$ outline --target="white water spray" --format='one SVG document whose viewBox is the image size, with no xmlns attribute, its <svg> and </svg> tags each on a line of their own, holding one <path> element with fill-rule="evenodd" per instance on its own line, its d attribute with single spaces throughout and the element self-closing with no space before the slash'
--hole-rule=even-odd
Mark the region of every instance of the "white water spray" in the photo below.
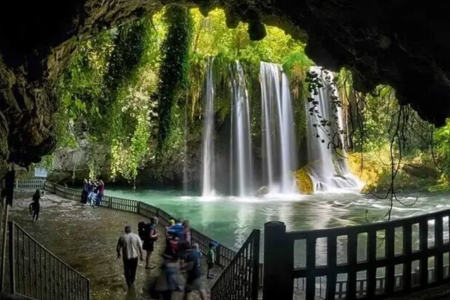
<svg viewBox="0 0 450 300">
<path fill-rule="evenodd" d="M 244 72 L 239 62 L 236 62 L 236 70 L 231 70 L 232 82 L 232 97 L 231 138 L 230 142 L 231 148 L 231 170 L 235 171 L 237 182 L 237 195 L 241 197 L 251 195 L 253 192 L 253 176 L 251 136 L 250 113 L 248 94 L 246 87 Z M 233 193 L 233 184 L 234 178 L 231 178 L 231 187 Z"/>
<path fill-rule="evenodd" d="M 261 62 L 260 70 L 261 88 L 262 93 L 261 102 L 262 108 L 263 156 L 264 180 L 268 185 L 270 193 L 275 193 L 288 194 L 297 193 L 295 182 L 291 173 L 295 167 L 295 150 L 294 121 L 293 117 L 291 93 L 287 76 L 283 72 L 279 65 Z M 279 181 L 275 179 L 279 177 Z"/>
<path fill-rule="evenodd" d="M 215 197 L 215 188 L 214 181 L 215 175 L 214 152 L 214 91 L 213 68 L 214 59 L 210 58 L 207 69 L 205 89 L 204 93 L 205 97 L 204 127 L 203 130 L 203 162 L 202 185 L 202 197 Z"/>
<path fill-rule="evenodd" d="M 314 187 L 314 191 L 326 191 L 342 189 L 357 189 L 362 187 L 362 183 L 352 174 L 348 170 L 346 154 L 343 147 L 344 143 L 344 138 L 342 134 L 343 124 L 341 108 L 337 104 L 332 105 L 332 97 L 338 97 L 336 90 L 332 86 L 333 76 L 331 72 L 323 70 L 319 67 L 311 67 L 310 71 L 318 75 L 318 79 L 322 83 L 322 87 L 317 89 L 317 95 L 313 92 L 312 96 L 315 104 L 308 103 L 306 109 L 308 116 L 308 160 L 310 164 L 310 174 Z M 341 145 L 339 153 L 334 146 L 337 144 Z M 313 109 L 312 116 L 308 113 Z M 329 123 L 323 126 L 322 122 Z"/>
</svg>

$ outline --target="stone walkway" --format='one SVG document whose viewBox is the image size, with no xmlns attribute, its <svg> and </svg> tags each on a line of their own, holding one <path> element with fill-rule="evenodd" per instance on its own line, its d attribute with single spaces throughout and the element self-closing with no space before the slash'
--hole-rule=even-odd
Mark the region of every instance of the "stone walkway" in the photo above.
<svg viewBox="0 0 450 300">
<path fill-rule="evenodd" d="M 122 261 L 116 257 L 116 248 L 117 240 L 123 232 L 124 226 L 128 223 L 133 226 L 133 231 L 137 232 L 137 224 L 141 221 L 150 221 L 139 215 L 101 208 L 84 207 L 73 201 L 62 198 L 52 194 L 46 194 L 41 201 L 41 212 L 40 219 L 37 223 L 32 222 L 27 208 L 32 198 L 15 200 L 10 215 L 10 220 L 15 221 L 33 237 L 65 262 L 90 279 L 92 300 L 156 299 L 150 296 L 150 289 L 158 275 L 158 268 L 146 271 L 141 261 L 138 268 L 136 288 L 128 293 L 123 275 Z M 158 266 L 162 263 L 161 255 L 164 250 L 165 244 L 164 239 L 159 239 L 155 246 L 155 251 L 151 261 Z M 198 295 L 195 293 L 190 296 L 190 300 L 200 299 Z M 173 299 L 182 299 L 182 293 L 177 293 Z M 164 233 L 162 226 L 159 230 L 160 234 Z"/>
</svg>

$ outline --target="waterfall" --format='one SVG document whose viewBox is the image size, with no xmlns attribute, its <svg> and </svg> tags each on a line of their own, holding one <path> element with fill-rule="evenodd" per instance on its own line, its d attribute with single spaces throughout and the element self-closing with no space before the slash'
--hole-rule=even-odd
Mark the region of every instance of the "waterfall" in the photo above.
<svg viewBox="0 0 450 300">
<path fill-rule="evenodd" d="M 322 87 L 317 88 L 317 93 L 313 92 L 312 96 L 315 100 L 311 103 L 307 103 L 308 141 L 308 157 L 310 173 L 315 191 L 327 191 L 335 189 L 356 189 L 361 187 L 360 181 L 348 171 L 346 154 L 344 148 L 344 138 L 342 134 L 343 124 L 341 108 L 336 104 L 340 101 L 336 89 L 332 86 L 333 78 L 332 73 L 319 67 L 311 67 L 310 72 L 316 75 Z M 328 123 L 326 126 L 322 123 Z"/>
<path fill-rule="evenodd" d="M 186 97 L 184 111 L 184 149 L 183 170 L 183 189 L 184 195 L 187 195 L 188 191 L 188 175 L 187 171 L 188 167 L 187 139 L 188 129 L 188 96 L 186 93 Z"/>
<path fill-rule="evenodd" d="M 277 193 L 288 194 L 297 192 L 295 182 L 291 173 L 294 169 L 296 164 L 295 159 L 295 148 L 294 121 L 292 109 L 292 101 L 288 78 L 279 65 L 261 62 L 260 71 L 261 90 L 262 126 L 262 139 L 264 179 L 268 186 L 270 193 Z"/>
<path fill-rule="evenodd" d="M 210 58 L 208 62 L 204 95 L 205 101 L 203 136 L 203 149 L 202 156 L 203 162 L 202 185 L 202 197 L 210 197 L 215 195 L 215 189 L 214 180 L 215 176 L 214 153 L 214 91 L 213 68 L 214 59 Z"/>
<path fill-rule="evenodd" d="M 231 119 L 230 158 L 231 164 L 230 169 L 235 178 L 231 177 L 231 192 L 235 192 L 233 187 L 237 186 L 237 195 L 241 197 L 250 195 L 254 192 L 253 187 L 253 176 L 251 136 L 250 113 L 248 94 L 246 87 L 244 72 L 239 62 L 236 62 L 235 70 L 231 69 L 232 102 L 231 103 L 232 112 Z M 237 180 L 237 184 L 233 185 L 235 180 Z"/>
</svg>

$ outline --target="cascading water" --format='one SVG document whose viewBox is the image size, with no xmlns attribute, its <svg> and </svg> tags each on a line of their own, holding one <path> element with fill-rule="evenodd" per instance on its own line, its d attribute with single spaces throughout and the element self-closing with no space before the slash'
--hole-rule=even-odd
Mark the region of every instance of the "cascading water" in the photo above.
<svg viewBox="0 0 450 300">
<path fill-rule="evenodd" d="M 215 175 L 214 152 L 214 88 L 213 67 L 214 59 L 210 58 L 208 62 L 205 89 L 204 93 L 205 97 L 204 125 L 203 130 L 203 151 L 202 155 L 203 161 L 202 186 L 202 197 L 211 197 L 215 196 L 215 188 L 214 181 Z"/>
<path fill-rule="evenodd" d="M 244 72 L 239 62 L 236 62 L 235 70 L 231 68 L 232 102 L 231 131 L 230 145 L 231 149 L 230 158 L 231 164 L 230 168 L 235 178 L 231 178 L 231 190 L 233 193 L 233 187 L 237 186 L 236 194 L 241 197 L 246 196 L 250 196 L 253 192 L 253 175 L 251 137 L 250 112 L 248 94 L 246 87 Z M 233 182 L 237 179 L 236 186 Z"/>
<path fill-rule="evenodd" d="M 188 175 L 187 171 L 188 169 L 187 144 L 188 124 L 188 115 L 187 111 L 188 105 L 188 97 L 186 96 L 185 106 L 184 111 L 184 150 L 183 171 L 183 189 L 184 195 L 187 195 L 188 191 Z"/>
<path fill-rule="evenodd" d="M 346 155 L 343 148 L 344 140 L 342 133 L 343 125 L 341 110 L 338 104 L 339 100 L 336 90 L 332 85 L 333 79 L 332 73 L 319 67 L 311 67 L 310 71 L 313 76 L 317 76 L 317 81 L 321 84 L 312 95 L 315 101 L 307 103 L 308 123 L 308 152 L 309 170 L 315 191 L 326 191 L 338 189 L 358 189 L 362 185 L 358 178 L 348 171 Z"/>
<path fill-rule="evenodd" d="M 261 86 L 262 126 L 262 137 L 264 180 L 267 184 L 269 189 L 269 193 L 275 193 L 288 194 L 297 193 L 295 182 L 291 172 L 295 167 L 295 147 L 294 124 L 291 95 L 288 78 L 279 65 L 269 63 L 261 62 L 260 71 Z"/>
</svg>

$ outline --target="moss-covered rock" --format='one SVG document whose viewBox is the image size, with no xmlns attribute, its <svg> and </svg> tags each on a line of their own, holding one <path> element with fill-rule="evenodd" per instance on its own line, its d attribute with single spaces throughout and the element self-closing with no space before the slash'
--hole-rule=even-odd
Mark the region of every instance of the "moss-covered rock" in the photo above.
<svg viewBox="0 0 450 300">
<path fill-rule="evenodd" d="M 256 195 L 255 193 L 256 197 L 261 197 L 268 194 L 269 192 L 269 190 L 267 186 L 262 186 L 264 187 L 259 188 L 256 193 Z"/>
<path fill-rule="evenodd" d="M 352 153 L 348 154 L 349 165 L 353 174 L 359 177 L 361 181 L 365 182 L 365 186 L 362 190 L 363 193 L 379 193 L 389 191 L 393 182 L 394 192 L 411 191 L 429 191 L 431 187 L 442 187 L 440 173 L 436 168 L 431 161 L 429 161 L 422 155 L 417 156 L 403 157 L 401 163 L 398 167 L 394 180 L 392 180 L 391 159 L 388 149 L 380 149 L 380 150 L 362 155 L 359 153 Z"/>
<path fill-rule="evenodd" d="M 309 168 L 310 167 L 306 166 L 295 172 L 295 177 L 297 181 L 297 185 L 301 193 L 306 194 L 313 194 L 314 190 L 314 188 L 312 180 L 309 174 Z"/>
</svg>

